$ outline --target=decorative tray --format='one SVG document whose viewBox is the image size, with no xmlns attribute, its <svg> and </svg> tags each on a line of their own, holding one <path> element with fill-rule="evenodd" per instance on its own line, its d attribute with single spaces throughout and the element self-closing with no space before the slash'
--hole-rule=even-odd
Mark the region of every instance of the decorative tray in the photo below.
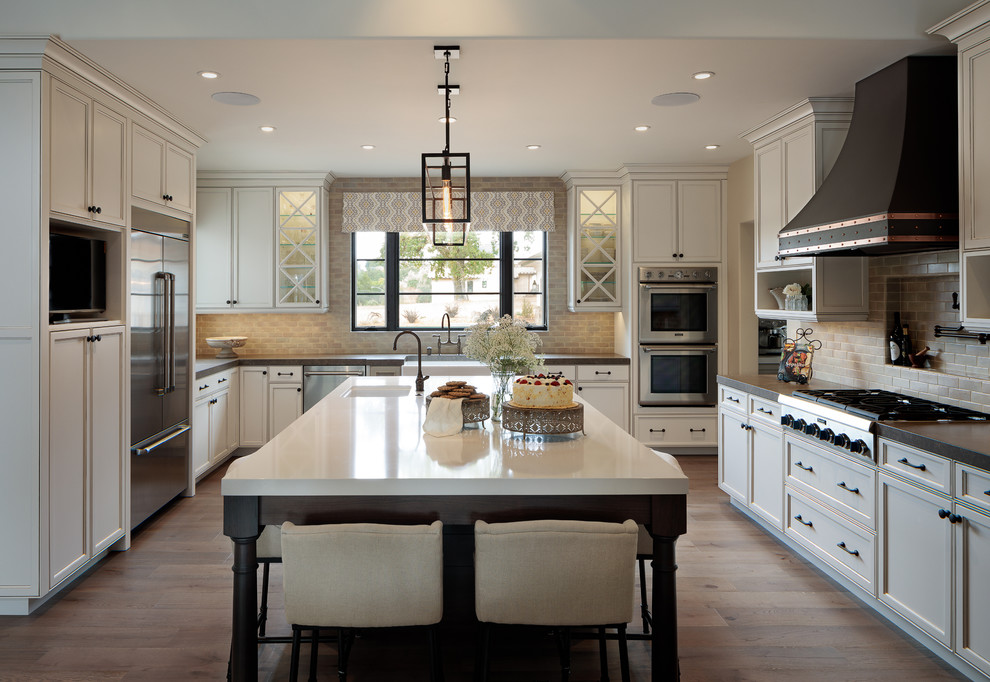
<svg viewBox="0 0 990 682">
<path fill-rule="evenodd" d="M 490 398 L 486 394 L 482 399 L 463 399 L 461 406 L 464 424 L 483 422 L 491 417 Z M 427 396 L 425 401 L 428 412 L 430 402 L 433 400 L 433 396 Z"/>
<path fill-rule="evenodd" d="M 502 406 L 501 427 L 506 430 L 528 434 L 563 434 L 584 432 L 583 415 L 583 405 L 575 402 L 571 406 L 559 408 L 539 408 L 521 407 L 513 405 L 511 401 L 505 401 Z"/>
</svg>

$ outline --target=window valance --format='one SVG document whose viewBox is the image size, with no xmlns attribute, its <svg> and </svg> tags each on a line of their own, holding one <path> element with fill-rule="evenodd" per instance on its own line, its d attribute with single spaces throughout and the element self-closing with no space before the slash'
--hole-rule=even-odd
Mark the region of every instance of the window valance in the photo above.
<svg viewBox="0 0 990 682">
<path fill-rule="evenodd" d="M 554 231 L 554 196 L 552 191 L 484 191 L 471 193 L 471 231 Z M 343 192 L 342 232 L 368 231 L 387 232 L 409 232 L 422 230 L 422 212 L 420 194 L 416 192 Z"/>
</svg>

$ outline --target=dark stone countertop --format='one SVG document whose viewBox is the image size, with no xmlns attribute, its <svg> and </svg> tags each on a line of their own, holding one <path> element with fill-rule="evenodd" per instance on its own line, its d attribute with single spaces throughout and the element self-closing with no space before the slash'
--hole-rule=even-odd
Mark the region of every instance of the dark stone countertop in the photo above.
<svg viewBox="0 0 990 682">
<path fill-rule="evenodd" d="M 310 354 L 281 354 L 276 356 L 262 355 L 243 355 L 231 359 L 201 358 L 195 361 L 195 379 L 201 379 L 221 371 L 242 365 L 356 365 L 401 367 L 409 353 L 401 354 L 352 354 L 319 356 Z M 578 354 L 546 353 L 543 356 L 547 364 L 573 364 L 577 365 L 598 364 L 629 365 L 631 361 L 628 357 L 616 354 Z M 430 359 L 436 359 L 440 356 L 434 355 Z"/>
<path fill-rule="evenodd" d="M 950 422 L 946 421 L 912 422 L 906 421 L 876 422 L 876 432 L 878 436 L 945 457 L 949 459 L 990 471 L 990 421 L 975 422 L 967 421 Z M 795 390 L 803 388 L 814 389 L 844 388 L 829 382 L 811 380 L 807 385 L 781 382 L 773 375 L 744 375 L 732 377 L 719 375 L 719 383 L 774 401 L 781 395 L 789 395 Z"/>
</svg>

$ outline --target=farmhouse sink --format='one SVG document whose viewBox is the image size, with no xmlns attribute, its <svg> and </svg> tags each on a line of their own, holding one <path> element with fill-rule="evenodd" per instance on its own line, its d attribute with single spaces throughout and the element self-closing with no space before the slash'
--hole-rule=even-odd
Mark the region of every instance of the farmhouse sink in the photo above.
<svg viewBox="0 0 990 682">
<path fill-rule="evenodd" d="M 434 355 L 422 357 L 422 370 L 424 375 L 431 376 L 482 376 L 489 375 L 490 371 L 486 365 L 462 355 Z M 417 376 L 417 355 L 411 355 L 406 357 L 400 373 L 403 376 Z"/>
</svg>

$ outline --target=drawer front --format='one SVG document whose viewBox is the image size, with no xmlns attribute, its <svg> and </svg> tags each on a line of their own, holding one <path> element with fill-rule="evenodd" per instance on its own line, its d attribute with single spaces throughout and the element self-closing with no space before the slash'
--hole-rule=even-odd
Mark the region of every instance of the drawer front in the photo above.
<svg viewBox="0 0 990 682">
<path fill-rule="evenodd" d="M 720 404 L 731 409 L 739 410 L 747 412 L 749 403 L 749 394 L 743 391 L 730 387 L 719 385 L 719 400 Z"/>
<path fill-rule="evenodd" d="M 238 370 L 235 368 L 213 374 L 203 379 L 198 379 L 194 380 L 192 390 L 194 400 L 228 388 L 231 382 L 231 378 Z"/>
<path fill-rule="evenodd" d="M 268 368 L 269 384 L 278 383 L 297 383 L 301 384 L 303 379 L 302 366 L 276 365 Z"/>
<path fill-rule="evenodd" d="M 574 365 L 555 365 L 549 364 L 538 368 L 534 373 L 555 374 L 561 374 L 566 378 L 574 381 L 577 379 L 576 368 Z"/>
<path fill-rule="evenodd" d="M 955 479 L 955 497 L 959 500 L 990 513 L 990 472 L 963 464 L 955 463 L 956 474 Z"/>
<path fill-rule="evenodd" d="M 751 395 L 749 398 L 749 413 L 752 420 L 780 427 L 780 408 L 777 402 Z"/>
<path fill-rule="evenodd" d="M 785 530 L 786 534 L 816 554 L 835 569 L 870 593 L 875 595 L 875 556 L 876 538 L 874 534 L 852 522 L 840 517 L 818 503 L 793 491 L 787 490 Z"/>
<path fill-rule="evenodd" d="M 577 365 L 576 370 L 578 380 L 583 382 L 592 381 L 629 381 L 629 365 Z"/>
<path fill-rule="evenodd" d="M 786 482 L 793 487 L 852 518 L 870 529 L 876 529 L 875 505 L 876 472 L 873 468 L 848 460 L 825 450 L 805 443 L 797 439 L 788 437 L 785 441 Z"/>
<path fill-rule="evenodd" d="M 942 493 L 951 495 L 951 463 L 949 459 L 908 446 L 882 439 L 879 443 L 879 463 L 882 469 Z"/>
<path fill-rule="evenodd" d="M 661 447 L 665 445 L 670 446 L 690 446 L 713 445 L 717 442 L 717 416 L 696 416 L 680 415 L 665 417 L 636 417 L 635 424 L 635 432 L 636 438 L 645 444 Z"/>
</svg>

